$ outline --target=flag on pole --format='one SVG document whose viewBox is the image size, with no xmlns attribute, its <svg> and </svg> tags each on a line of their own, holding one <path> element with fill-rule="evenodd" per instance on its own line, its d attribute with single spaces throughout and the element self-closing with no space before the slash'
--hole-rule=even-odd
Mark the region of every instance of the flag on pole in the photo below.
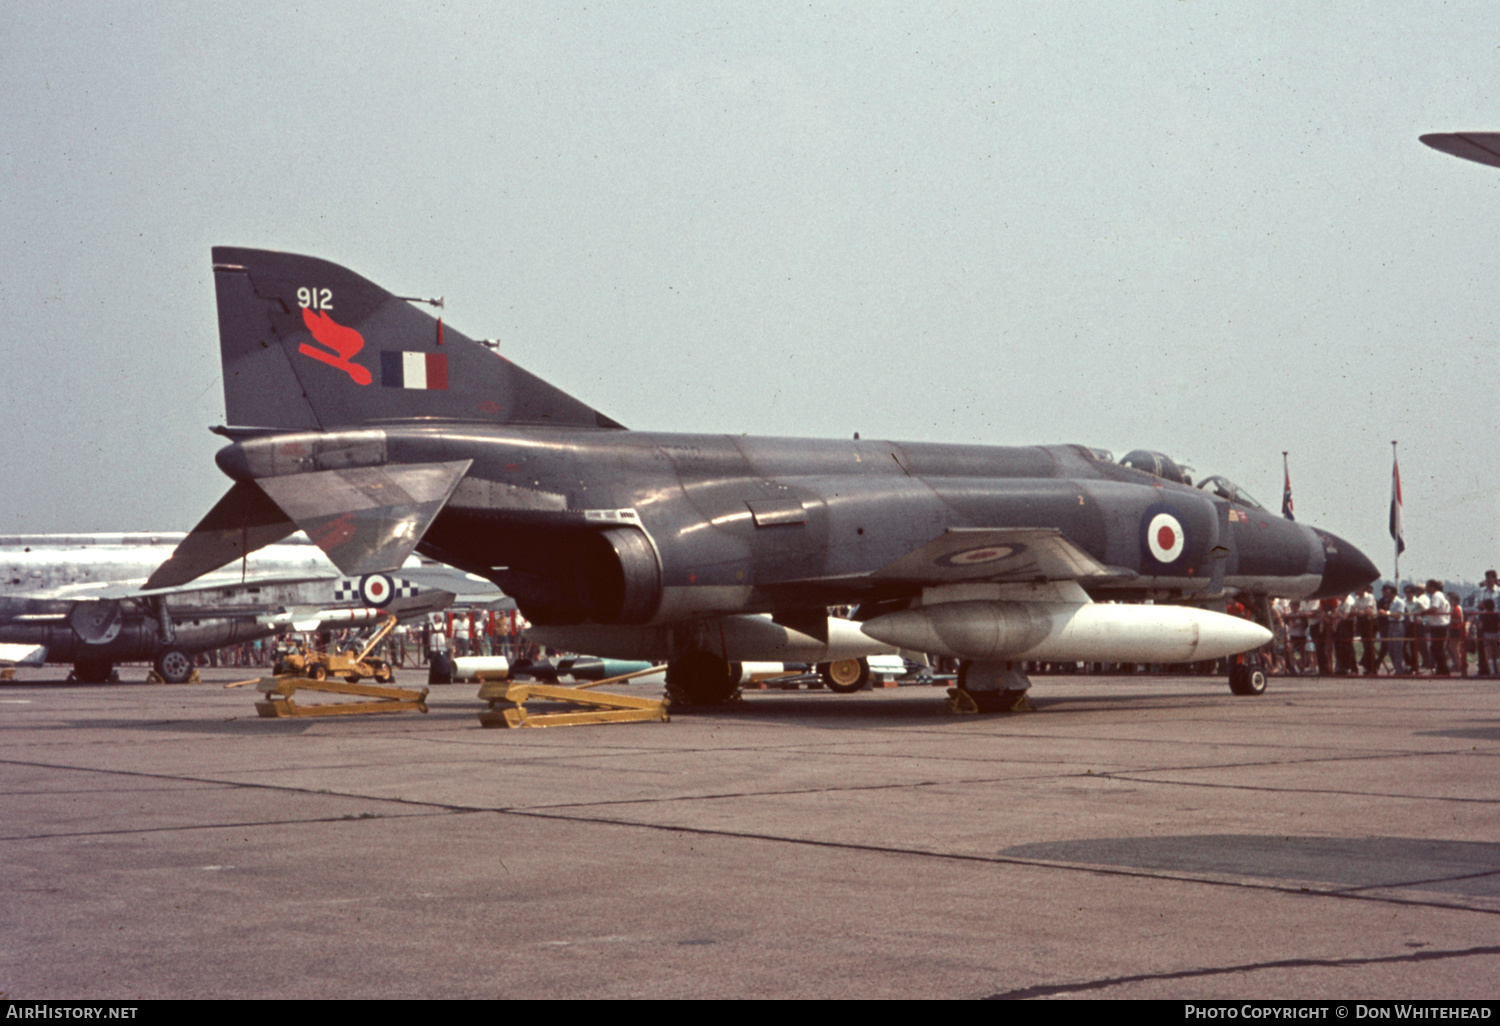
<svg viewBox="0 0 1500 1026">
<path fill-rule="evenodd" d="M 1283 451 L 1284 465 L 1284 488 L 1282 506 L 1282 515 L 1289 520 L 1295 520 L 1292 493 L 1287 462 L 1287 452 Z"/>
<path fill-rule="evenodd" d="M 1405 549 L 1401 490 L 1398 461 L 1393 454 L 1393 466 L 1392 489 L 1389 522 L 1390 533 L 1396 545 L 1396 553 L 1398 557 Z"/>
</svg>

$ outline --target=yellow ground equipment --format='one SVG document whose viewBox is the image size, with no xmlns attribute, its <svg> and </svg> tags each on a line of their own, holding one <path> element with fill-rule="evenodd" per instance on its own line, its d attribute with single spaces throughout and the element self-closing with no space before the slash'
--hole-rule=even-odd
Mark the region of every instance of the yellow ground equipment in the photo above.
<svg viewBox="0 0 1500 1026">
<path fill-rule="evenodd" d="M 396 626 L 398 618 L 392 614 L 358 652 L 351 648 L 338 652 L 309 651 L 303 648 L 285 655 L 278 665 L 277 674 L 319 681 L 332 677 L 340 677 L 353 685 L 364 678 L 372 679 L 379 683 L 390 683 L 394 678 L 392 668 L 385 660 L 374 658 L 371 654 Z"/>
<path fill-rule="evenodd" d="M 345 715 L 415 711 L 426 713 L 427 688 L 415 689 L 390 686 L 395 676 L 389 663 L 370 655 L 397 624 L 397 617 L 392 614 L 358 652 L 353 647 L 341 652 L 312 652 L 299 645 L 297 650 L 284 655 L 278 662 L 274 676 L 232 683 L 226 688 L 254 684 L 266 699 L 255 704 L 259 715 L 268 718 Z M 298 705 L 293 697 L 299 690 L 361 697 L 368 701 Z M 377 684 L 361 684 L 360 679 L 371 677 Z"/>
<path fill-rule="evenodd" d="M 255 684 L 267 698 L 255 704 L 260 716 L 270 718 L 364 714 L 414 711 L 426 713 L 427 688 L 413 689 L 285 676 L 260 678 Z M 360 702 L 327 703 L 299 706 L 293 696 L 300 690 L 356 696 L 371 700 Z"/>
<path fill-rule="evenodd" d="M 668 700 L 598 692 L 590 689 L 661 671 L 663 667 L 658 666 L 575 687 L 567 687 L 536 683 L 521 683 L 509 680 L 486 680 L 481 685 L 478 697 L 488 702 L 489 707 L 477 715 L 484 727 L 541 727 L 647 721 L 668 722 Z M 529 698 L 584 707 L 579 712 L 529 713 L 524 704 Z"/>
</svg>

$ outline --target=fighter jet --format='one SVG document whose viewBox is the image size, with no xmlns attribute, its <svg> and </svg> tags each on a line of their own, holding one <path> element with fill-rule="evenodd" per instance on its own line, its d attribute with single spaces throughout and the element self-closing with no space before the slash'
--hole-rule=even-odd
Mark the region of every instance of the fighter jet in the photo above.
<svg viewBox="0 0 1500 1026">
<path fill-rule="evenodd" d="M 0 664 L 73 663 L 75 679 L 93 682 L 109 680 L 117 662 L 150 661 L 167 683 L 186 682 L 193 670 L 193 654 L 286 631 L 353 626 L 376 622 L 393 613 L 405 618 L 448 607 L 461 587 L 471 600 L 501 598 L 489 582 L 468 582 L 461 572 L 435 567 L 407 567 L 395 576 L 377 573 L 345 578 L 301 535 L 258 552 L 244 563 L 175 588 L 146 588 L 145 578 L 185 536 L 182 532 L 0 536 Z"/>
<path fill-rule="evenodd" d="M 960 659 L 959 686 L 982 708 L 1005 708 L 1028 687 L 1023 661 L 1189 662 L 1250 652 L 1272 636 L 1263 625 L 1206 608 L 1236 594 L 1264 610 L 1269 596 L 1304 598 L 1342 594 L 1379 575 L 1369 560 L 1348 542 L 1270 512 L 1222 477 L 1195 486 L 1174 460 L 1142 450 L 1119 462 L 1081 444 L 1004 447 L 669 434 L 630 430 L 346 268 L 318 258 L 252 249 L 213 249 L 228 427 L 216 464 L 235 484 L 148 581 L 148 587 L 178 586 L 302 527 L 345 574 L 385 572 L 416 551 L 492 580 L 519 603 L 535 641 L 601 656 L 669 661 L 668 686 L 680 698 L 709 705 L 733 696 L 737 661 L 843 661 L 906 649 Z M 1237 694 L 1263 691 L 1264 675 L 1246 657 L 1229 676 Z M 828 616 L 835 604 L 856 607 L 851 620 Z"/>
</svg>

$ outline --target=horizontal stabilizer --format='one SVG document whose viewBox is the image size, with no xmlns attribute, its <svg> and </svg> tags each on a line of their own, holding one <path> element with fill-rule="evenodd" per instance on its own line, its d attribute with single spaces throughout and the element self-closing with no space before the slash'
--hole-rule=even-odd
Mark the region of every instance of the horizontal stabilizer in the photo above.
<svg viewBox="0 0 1500 1026">
<path fill-rule="evenodd" d="M 297 527 L 278 506 L 252 481 L 240 481 L 233 486 L 144 584 L 146 589 L 172 588 L 185 584 L 292 534 Z"/>
<path fill-rule="evenodd" d="M 877 571 L 874 579 L 904 581 L 933 585 L 968 582 L 1072 580 L 1115 575 L 1112 571 L 1071 542 L 1056 528 L 954 528 Z"/>
<path fill-rule="evenodd" d="M 259 479 L 258 485 L 307 534 L 345 575 L 360 575 L 398 569 L 419 542 L 468 469 L 473 460 L 347 468 Z"/>
</svg>

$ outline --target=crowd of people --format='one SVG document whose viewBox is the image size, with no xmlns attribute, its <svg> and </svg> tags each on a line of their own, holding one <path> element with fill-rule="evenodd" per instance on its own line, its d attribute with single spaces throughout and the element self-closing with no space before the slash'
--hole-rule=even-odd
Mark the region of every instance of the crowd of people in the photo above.
<svg viewBox="0 0 1500 1026">
<path fill-rule="evenodd" d="M 437 612 L 417 622 L 396 627 L 373 653 L 397 667 L 426 667 L 434 651 L 448 656 L 503 655 L 514 661 L 537 658 L 542 649 L 526 640 L 524 634 L 526 623 L 517 613 L 477 610 Z M 299 646 L 328 652 L 360 647 L 360 640 L 371 628 L 290 633 L 197 653 L 194 658 L 198 666 L 272 667 L 285 653 Z"/>
<path fill-rule="evenodd" d="M 1350 675 L 1354 674 L 1500 676 L 1500 611 L 1500 581 L 1494 569 L 1487 571 L 1483 583 L 1466 600 L 1434 578 L 1424 584 L 1383 585 L 1378 598 L 1369 584 L 1345 597 L 1299 602 L 1276 599 L 1271 608 L 1275 639 L 1268 657 L 1271 671 L 1291 674 Z"/>
</svg>

